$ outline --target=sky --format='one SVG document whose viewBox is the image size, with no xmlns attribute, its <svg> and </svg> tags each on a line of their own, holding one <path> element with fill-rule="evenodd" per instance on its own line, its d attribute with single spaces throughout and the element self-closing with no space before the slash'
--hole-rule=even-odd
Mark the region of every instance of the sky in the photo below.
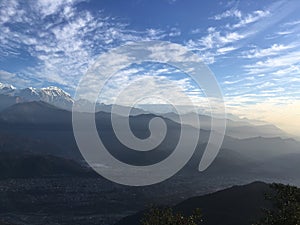
<svg viewBox="0 0 300 225">
<path fill-rule="evenodd" d="M 226 1 L 214 0 L 210 1 L 188 0 L 69 0 L 0 1 L 0 82 L 13 85 L 19 88 L 34 87 L 58 86 L 73 95 L 81 78 L 100 55 L 114 48 L 130 42 L 153 40 L 167 41 L 181 44 L 199 56 L 215 75 L 223 93 L 227 112 L 243 117 L 262 120 L 272 123 L 290 133 L 300 135 L 300 74 L 300 1 L 294 0 L 276 1 L 272 0 L 256 1 Z M 151 85 L 162 90 L 168 84 L 163 78 L 169 77 L 186 91 L 196 101 L 202 101 L 201 91 L 196 91 L 190 80 L 167 65 L 148 64 L 141 68 L 131 68 L 118 74 L 103 98 L 104 102 L 109 101 L 116 89 L 124 88 L 133 80 L 143 76 L 147 77 L 158 75 L 161 79 L 152 80 Z M 129 93 L 133 94 L 151 83 L 140 83 Z"/>
</svg>

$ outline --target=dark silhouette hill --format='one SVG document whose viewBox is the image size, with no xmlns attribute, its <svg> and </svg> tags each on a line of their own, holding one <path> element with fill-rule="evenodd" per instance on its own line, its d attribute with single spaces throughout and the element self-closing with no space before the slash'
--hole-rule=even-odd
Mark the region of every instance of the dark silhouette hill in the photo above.
<svg viewBox="0 0 300 225">
<path fill-rule="evenodd" d="M 53 124 L 61 123 L 63 124 L 71 122 L 70 112 L 56 107 L 47 103 L 40 101 L 33 101 L 31 102 L 27 102 L 15 104 L 5 109 L 0 113 L 0 117 L 2 121 L 6 121 L 10 123 L 22 123 L 43 124 L 48 124 L 55 123 Z"/>
<path fill-rule="evenodd" d="M 194 197 L 186 200 L 172 207 L 174 211 L 181 212 L 186 215 L 191 215 L 194 209 L 199 208 L 202 210 L 204 225 L 250 225 L 255 222 L 263 216 L 262 208 L 269 209 L 273 207 L 271 202 L 266 199 L 265 195 L 274 193 L 268 184 L 261 182 L 255 182 L 250 184 L 242 186 L 237 186 L 210 194 L 198 197 Z M 115 225 L 141 225 L 140 221 L 146 211 L 143 211 L 136 214 L 124 218 Z"/>
<path fill-rule="evenodd" d="M 0 179 L 11 178 L 36 178 L 54 176 L 87 176 L 92 174 L 88 169 L 83 167 L 79 164 L 71 160 L 66 159 L 48 155 L 19 154 L 7 153 L 2 152 L 0 155 Z"/>
</svg>

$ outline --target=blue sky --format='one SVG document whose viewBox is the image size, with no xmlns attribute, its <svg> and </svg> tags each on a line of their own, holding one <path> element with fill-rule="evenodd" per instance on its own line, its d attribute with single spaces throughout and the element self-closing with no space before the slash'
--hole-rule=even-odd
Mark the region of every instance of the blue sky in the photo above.
<svg viewBox="0 0 300 225">
<path fill-rule="evenodd" d="M 300 2 L 296 0 L 276 1 L 271 0 L 259 1 L 223 1 L 175 0 L 128 0 L 124 1 L 108 0 L 69 0 L 65 1 L 55 0 L 20 1 L 12 0 L 10 1 L 0 1 L 1 6 L 0 13 L 0 82 L 11 84 L 20 88 L 29 86 L 42 87 L 53 85 L 58 86 L 73 94 L 80 79 L 99 54 L 107 51 L 112 48 L 132 41 L 159 40 L 169 41 L 181 44 L 198 54 L 214 73 L 223 91 L 228 111 L 239 115 L 257 119 L 263 119 L 273 123 L 291 132 L 300 132 L 294 121 L 300 122 L 300 38 Z M 180 77 L 175 75 L 176 80 L 189 87 Z M 123 80 L 117 80 L 125 82 L 129 80 L 123 75 Z"/>
</svg>

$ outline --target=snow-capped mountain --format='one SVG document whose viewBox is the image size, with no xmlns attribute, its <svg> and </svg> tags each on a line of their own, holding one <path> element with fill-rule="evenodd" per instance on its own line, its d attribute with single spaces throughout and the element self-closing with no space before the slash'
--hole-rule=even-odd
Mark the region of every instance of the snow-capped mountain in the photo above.
<svg viewBox="0 0 300 225">
<path fill-rule="evenodd" d="M 31 87 L 22 89 L 18 89 L 12 86 L 13 85 L 8 85 L 0 83 L 0 94 L 6 96 L 10 97 L 14 97 L 16 99 L 16 103 L 21 102 L 39 101 L 43 101 L 61 108 L 65 109 L 69 109 L 71 108 L 74 101 L 71 96 L 71 95 L 61 89 L 57 87 L 52 86 L 40 89 Z"/>
<path fill-rule="evenodd" d="M 0 94 L 10 95 L 12 93 L 17 89 L 14 87 L 15 86 L 0 83 Z"/>
</svg>

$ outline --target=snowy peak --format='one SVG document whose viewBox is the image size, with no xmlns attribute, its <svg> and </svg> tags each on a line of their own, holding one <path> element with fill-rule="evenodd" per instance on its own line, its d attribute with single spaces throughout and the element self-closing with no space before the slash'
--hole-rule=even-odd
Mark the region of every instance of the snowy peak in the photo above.
<svg viewBox="0 0 300 225">
<path fill-rule="evenodd" d="M 52 86 L 44 88 L 39 89 L 37 88 L 30 87 L 22 89 L 17 89 L 11 85 L 8 85 L 0 83 L 0 94 L 5 95 L 16 97 L 18 97 L 19 101 L 20 102 L 41 101 L 51 104 L 60 108 L 66 109 L 70 109 L 71 108 L 74 101 L 69 93 L 68 93 L 57 87 Z"/>
<path fill-rule="evenodd" d="M 12 89 L 16 89 L 14 86 L 2 83 L 0 83 L 0 89 L 7 88 Z"/>
<path fill-rule="evenodd" d="M 50 87 L 42 88 L 41 87 L 41 91 L 42 91 L 46 92 L 50 94 L 59 95 L 70 96 L 70 94 L 69 94 L 63 90 L 57 87 L 53 86 L 48 86 Z"/>
<path fill-rule="evenodd" d="M 10 94 L 16 90 L 16 88 L 14 86 L 6 84 L 0 83 L 0 94 L 12 95 Z"/>
</svg>

